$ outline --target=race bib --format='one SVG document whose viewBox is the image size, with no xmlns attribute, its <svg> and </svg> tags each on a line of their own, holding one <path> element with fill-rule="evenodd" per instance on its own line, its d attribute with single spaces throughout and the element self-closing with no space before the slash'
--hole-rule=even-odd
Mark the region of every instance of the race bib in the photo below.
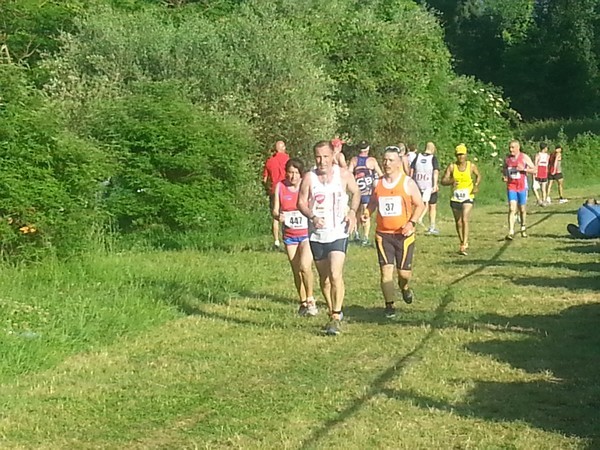
<svg viewBox="0 0 600 450">
<path fill-rule="evenodd" d="M 385 217 L 389 217 L 400 216 L 402 213 L 402 206 L 401 197 L 395 196 L 387 196 L 385 197 L 379 197 L 378 209 L 381 216 Z"/>
<path fill-rule="evenodd" d="M 521 173 L 515 168 L 508 168 L 508 175 L 510 179 L 514 179 L 514 180 L 522 178 L 521 177 Z"/>
<path fill-rule="evenodd" d="M 308 228 L 308 219 L 299 211 L 283 211 L 284 219 L 284 223 L 287 228 L 294 229 L 304 229 Z"/>
<path fill-rule="evenodd" d="M 466 200 L 470 199 L 470 190 L 468 189 L 457 189 L 454 191 L 453 198 L 457 201 L 462 202 Z"/>
</svg>

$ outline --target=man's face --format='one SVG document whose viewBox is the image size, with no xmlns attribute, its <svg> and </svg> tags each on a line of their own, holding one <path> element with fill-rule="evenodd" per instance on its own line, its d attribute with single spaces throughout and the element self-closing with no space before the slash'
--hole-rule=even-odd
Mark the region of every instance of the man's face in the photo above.
<svg viewBox="0 0 600 450">
<path fill-rule="evenodd" d="M 314 153 L 317 170 L 320 174 L 328 173 L 332 165 L 333 157 L 333 151 L 331 147 L 327 146 L 323 146 L 315 149 Z"/>
<path fill-rule="evenodd" d="M 383 164 L 383 170 L 386 175 L 392 175 L 396 174 L 400 171 L 401 163 L 401 159 L 399 153 L 394 151 L 384 152 L 382 164 Z"/>
<path fill-rule="evenodd" d="M 520 144 L 515 142 L 511 142 L 509 146 L 509 152 L 511 156 L 516 156 L 520 151 Z"/>
</svg>

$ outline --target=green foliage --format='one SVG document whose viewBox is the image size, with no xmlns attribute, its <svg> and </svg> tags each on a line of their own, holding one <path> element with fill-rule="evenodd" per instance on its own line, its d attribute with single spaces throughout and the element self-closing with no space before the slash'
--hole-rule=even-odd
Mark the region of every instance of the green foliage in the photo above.
<svg viewBox="0 0 600 450">
<path fill-rule="evenodd" d="M 475 76 L 483 81 L 499 85 L 512 100 L 516 108 L 528 118 L 551 118 L 583 117 L 597 113 L 600 101 L 600 4 L 595 0 L 583 0 L 579 2 L 539 0 L 461 0 L 457 2 L 449 2 L 441 0 L 420 1 L 439 11 L 446 30 L 445 36 L 454 58 L 456 68 L 459 73 Z"/>
<path fill-rule="evenodd" d="M 588 186 L 592 183 L 600 179 L 600 169 L 598 164 L 600 153 L 600 135 L 587 132 L 578 136 L 570 142 L 566 142 L 566 137 L 563 133 L 560 144 L 563 145 L 563 171 L 567 180 L 570 185 L 581 186 Z"/>
<path fill-rule="evenodd" d="M 508 141 L 513 138 L 511 127 L 516 125 L 520 119 L 519 114 L 511 108 L 508 102 L 503 98 L 499 89 L 479 82 L 473 78 L 461 77 L 453 82 L 452 87 L 454 96 L 457 100 L 460 113 L 455 119 L 452 129 L 451 140 L 457 144 L 461 142 L 465 143 L 471 154 L 478 156 L 485 156 L 493 153 L 498 154 L 498 148 L 505 146 Z"/>
<path fill-rule="evenodd" d="M 214 22 L 190 10 L 189 15 L 166 16 L 164 10 L 148 8 L 144 10 L 129 13 L 107 9 L 95 10 L 78 21 L 79 33 L 75 36 L 66 36 L 62 57 L 48 63 L 54 75 L 47 88 L 54 96 L 85 104 L 93 96 L 114 96 L 137 81 L 177 81 L 191 100 L 205 108 L 236 116 L 248 123 L 263 145 L 271 145 L 274 139 L 284 137 L 291 148 L 307 148 L 316 140 L 331 134 L 335 127 L 335 105 L 327 98 L 331 88 L 331 81 L 317 64 L 303 32 L 277 16 L 258 15 L 247 9 Z"/>
<path fill-rule="evenodd" d="M 235 227 L 245 220 L 245 216 L 252 208 L 254 195 L 260 191 L 256 181 L 258 177 L 256 171 L 257 145 L 248 130 L 234 121 L 221 118 L 212 113 L 202 111 L 178 93 L 173 86 L 162 83 L 144 83 L 132 85 L 133 93 L 106 104 L 96 104 L 91 107 L 88 132 L 97 141 L 111 149 L 117 164 L 106 193 L 106 207 L 122 231 L 149 231 L 155 230 L 180 231 L 208 231 L 222 227 Z"/>
<path fill-rule="evenodd" d="M 0 90 L 2 94 L 0 108 L 0 169 L 3 175 L 0 181 L 0 251 L 5 258 L 19 257 L 31 258 L 51 251 L 60 255 L 72 254 L 86 245 L 92 229 L 99 219 L 96 207 L 97 183 L 104 166 L 104 158 L 95 147 L 65 131 L 60 121 L 53 112 L 52 107 L 39 93 L 26 83 L 24 70 L 12 65 L 0 65 Z"/>
<path fill-rule="evenodd" d="M 84 2 L 78 0 L 56 1 L 34 0 L 3 0 L 0 4 L 0 45 L 5 44 L 12 62 L 34 65 L 38 62 L 42 54 L 58 52 L 59 46 L 58 36 L 63 31 L 68 32 L 73 30 L 73 19 L 82 9 Z M 2 56 L 6 57 L 6 52 Z"/>
</svg>

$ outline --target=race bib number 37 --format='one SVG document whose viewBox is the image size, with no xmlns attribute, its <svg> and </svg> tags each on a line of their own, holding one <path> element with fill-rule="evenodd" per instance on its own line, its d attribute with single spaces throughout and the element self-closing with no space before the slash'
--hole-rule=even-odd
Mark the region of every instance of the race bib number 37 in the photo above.
<svg viewBox="0 0 600 450">
<path fill-rule="evenodd" d="M 400 216 L 402 213 L 402 206 L 401 197 L 392 196 L 386 197 L 379 197 L 379 202 L 378 209 L 381 216 L 386 217 Z"/>
</svg>

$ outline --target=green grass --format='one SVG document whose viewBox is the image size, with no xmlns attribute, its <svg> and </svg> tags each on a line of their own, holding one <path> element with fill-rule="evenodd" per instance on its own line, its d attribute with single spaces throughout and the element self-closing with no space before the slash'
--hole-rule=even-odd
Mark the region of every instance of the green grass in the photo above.
<svg viewBox="0 0 600 450">
<path fill-rule="evenodd" d="M 319 334 L 326 317 L 297 319 L 294 290 L 285 255 L 261 250 L 269 240 L 240 250 L 137 252 L 92 256 L 79 262 L 4 269 L 0 275 L 2 326 L 0 337 L 0 448 L 112 448 L 117 449 L 178 448 L 324 448 L 591 449 L 600 447 L 600 389 L 596 366 L 600 356 L 600 248 L 597 242 L 568 240 L 565 230 L 586 191 L 566 191 L 574 200 L 567 204 L 531 209 L 529 238 L 505 243 L 505 207 L 499 203 L 475 206 L 470 256 L 459 257 L 447 201 L 440 202 L 441 237 L 419 236 L 413 286 L 418 297 L 411 307 L 399 303 L 400 312 L 393 322 L 383 318 L 375 249 L 350 246 L 346 270 L 346 325 L 344 335 L 330 339 Z M 20 335 L 31 330 L 40 336 Z"/>
</svg>

